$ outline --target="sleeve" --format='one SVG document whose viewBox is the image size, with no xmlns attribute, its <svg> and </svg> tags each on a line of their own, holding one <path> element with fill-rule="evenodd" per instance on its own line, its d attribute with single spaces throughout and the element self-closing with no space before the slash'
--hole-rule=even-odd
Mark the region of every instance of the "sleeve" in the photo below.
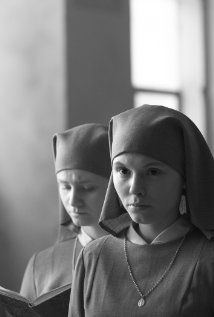
<svg viewBox="0 0 214 317">
<path fill-rule="evenodd" d="M 195 272 L 192 283 L 196 294 L 199 294 L 198 299 L 199 302 L 201 298 L 204 301 L 207 308 L 209 307 L 212 312 L 212 316 L 214 316 L 214 241 L 211 240 L 206 243 L 200 255 L 200 257 L 196 266 Z"/>
<path fill-rule="evenodd" d="M 12 316 L 1 304 L 0 309 L 0 316 L 3 317 L 12 317 Z"/>
<path fill-rule="evenodd" d="M 71 289 L 71 293 L 69 306 L 69 310 L 68 317 L 83 317 L 85 316 L 84 303 L 84 290 L 85 270 L 83 251 L 85 249 L 82 249 L 77 260 L 76 266 L 74 271 L 72 284 Z"/>
<path fill-rule="evenodd" d="M 212 316 L 214 316 L 214 242 L 213 240 L 206 244 L 208 245 L 206 250 L 207 252 L 201 255 L 201 261 L 204 262 L 203 265 L 203 269 L 199 278 L 204 281 L 204 287 L 202 287 L 202 291 L 201 296 L 204 296 L 205 292 L 205 290 L 207 291 L 207 295 L 206 297 L 209 301 L 209 303 L 211 307 L 212 312 Z"/>
<path fill-rule="evenodd" d="M 29 299 L 29 300 L 33 300 L 36 299 L 37 295 L 36 287 L 35 282 L 34 272 L 35 266 L 35 262 L 36 254 L 34 254 L 29 261 L 25 270 L 24 276 L 22 282 L 20 292 L 21 295 Z"/>
</svg>

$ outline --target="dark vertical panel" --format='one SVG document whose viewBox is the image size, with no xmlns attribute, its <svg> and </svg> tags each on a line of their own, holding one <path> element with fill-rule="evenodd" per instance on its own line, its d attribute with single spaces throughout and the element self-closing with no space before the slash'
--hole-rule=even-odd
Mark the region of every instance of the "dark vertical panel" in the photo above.
<svg viewBox="0 0 214 317">
<path fill-rule="evenodd" d="M 207 125 L 207 141 L 210 145 L 211 141 L 211 125 L 210 118 L 211 120 L 210 111 L 210 106 L 209 89 L 210 91 L 209 82 L 209 75 L 210 53 L 210 48 L 209 39 L 210 35 L 209 24 L 209 17 L 208 13 L 209 7 L 209 3 L 205 0 L 206 1 L 202 1 L 203 7 L 204 36 L 204 40 L 205 48 L 204 47 L 205 55 L 205 80 L 204 95 L 206 110 L 205 112 Z"/>
<path fill-rule="evenodd" d="M 129 0 L 118 1 L 117 5 L 113 5 L 114 2 L 101 2 L 91 1 L 91 7 L 89 1 L 82 0 L 81 2 L 68 0 L 66 3 L 66 21 L 67 43 L 67 59 L 66 63 L 67 67 L 67 120 L 66 125 L 69 127 L 86 122 L 98 122 L 107 123 L 111 116 L 126 109 L 132 105 L 132 94 L 130 80 L 130 43 L 129 20 Z"/>
<path fill-rule="evenodd" d="M 213 19 L 211 12 L 210 0 L 201 0 L 203 5 L 204 25 L 204 32 L 205 54 L 205 83 L 204 94 L 206 109 L 207 134 L 207 141 L 213 151 L 214 151 L 214 139 L 213 118 L 214 120 L 213 111 L 214 106 L 213 101 L 213 81 L 212 79 L 214 75 L 213 72 L 214 68 L 213 63 L 213 49 L 214 41 L 212 23 L 211 19 Z"/>
</svg>

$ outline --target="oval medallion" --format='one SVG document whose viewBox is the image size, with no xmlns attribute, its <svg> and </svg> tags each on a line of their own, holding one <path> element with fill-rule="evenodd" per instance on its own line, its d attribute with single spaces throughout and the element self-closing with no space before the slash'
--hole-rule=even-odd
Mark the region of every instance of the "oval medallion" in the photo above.
<svg viewBox="0 0 214 317">
<path fill-rule="evenodd" d="M 141 307 L 145 305 L 145 299 L 142 297 L 138 302 L 138 307 Z"/>
</svg>

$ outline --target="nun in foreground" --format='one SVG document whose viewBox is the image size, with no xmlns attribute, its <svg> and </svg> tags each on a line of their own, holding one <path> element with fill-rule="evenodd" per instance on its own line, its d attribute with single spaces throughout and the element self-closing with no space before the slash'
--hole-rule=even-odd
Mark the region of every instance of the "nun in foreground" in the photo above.
<svg viewBox="0 0 214 317">
<path fill-rule="evenodd" d="M 146 105 L 117 114 L 110 122 L 109 136 L 112 166 L 112 172 L 99 224 L 111 234 L 93 242 L 82 250 L 79 256 L 73 281 L 69 313 L 69 317 L 122 317 L 126 316 L 163 317 L 190 317 L 214 316 L 214 188 L 214 160 L 206 142 L 194 123 L 182 113 L 163 106 Z"/>
<path fill-rule="evenodd" d="M 58 185 L 60 200 L 60 223 L 59 236 L 57 242 L 52 246 L 33 255 L 28 264 L 25 272 L 20 293 L 32 301 L 41 295 L 59 287 L 71 284 L 74 267 L 80 251 L 83 247 L 93 240 L 106 234 L 106 233 L 98 224 L 99 219 L 111 170 L 108 142 L 108 136 L 107 127 L 100 124 L 84 124 L 54 135 L 53 140 L 53 146 L 56 178 Z"/>
</svg>

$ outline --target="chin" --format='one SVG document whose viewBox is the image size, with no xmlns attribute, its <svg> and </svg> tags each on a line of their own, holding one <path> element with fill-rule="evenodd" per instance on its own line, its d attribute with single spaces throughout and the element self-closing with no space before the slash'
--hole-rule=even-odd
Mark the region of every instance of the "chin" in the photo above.
<svg viewBox="0 0 214 317">
<path fill-rule="evenodd" d="M 75 220 L 75 222 L 72 218 L 72 221 L 74 225 L 79 227 L 83 225 L 82 224 L 81 221 Z"/>
<path fill-rule="evenodd" d="M 75 225 L 80 227 L 81 226 L 92 226 L 95 224 L 89 219 L 74 219 L 73 222 Z"/>
<path fill-rule="evenodd" d="M 130 215 L 131 219 L 136 223 L 141 224 L 151 224 L 152 222 L 152 221 L 151 217 L 142 217 L 142 215 Z"/>
<path fill-rule="evenodd" d="M 133 222 L 137 223 L 139 223 L 137 224 L 142 223 L 142 221 L 141 217 L 133 216 L 134 215 L 130 216 Z"/>
</svg>

